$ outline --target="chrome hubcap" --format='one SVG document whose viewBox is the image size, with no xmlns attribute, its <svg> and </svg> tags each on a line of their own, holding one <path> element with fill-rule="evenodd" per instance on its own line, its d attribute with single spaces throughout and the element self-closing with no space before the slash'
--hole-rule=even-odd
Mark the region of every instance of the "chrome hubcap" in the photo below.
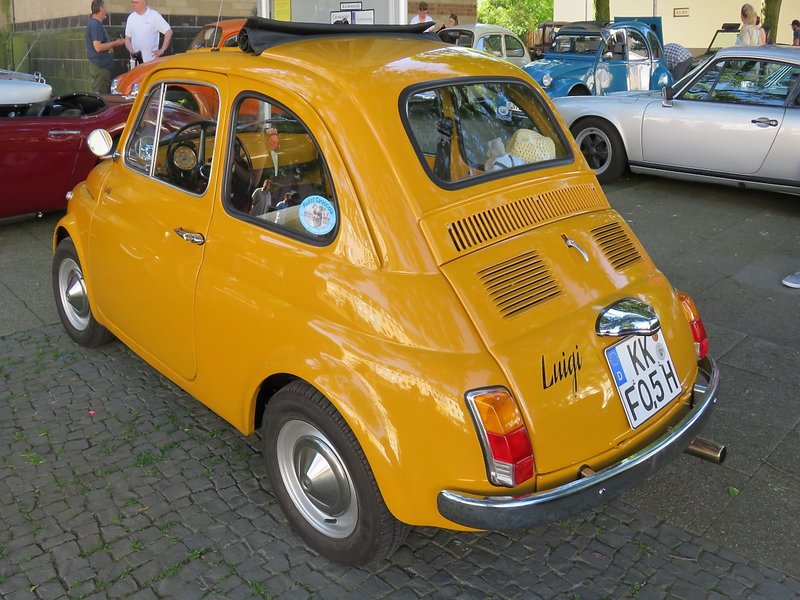
<svg viewBox="0 0 800 600">
<path fill-rule="evenodd" d="M 592 169 L 599 173 L 603 172 L 610 162 L 612 154 L 611 146 L 608 139 L 603 132 L 596 128 L 588 128 L 581 131 L 576 138 L 579 148 Z"/>
<path fill-rule="evenodd" d="M 279 433 L 277 443 L 277 460 L 283 482 L 294 504 L 308 522 L 317 530 L 327 536 L 339 539 L 346 537 L 354 531 L 358 516 L 358 506 L 354 485 L 341 457 L 326 437 L 317 428 L 306 422 L 294 420 L 286 423 Z"/>
<path fill-rule="evenodd" d="M 84 281 L 80 267 L 73 259 L 67 258 L 60 262 L 58 276 L 58 288 L 61 304 L 68 321 L 76 330 L 83 331 L 89 323 L 90 312 L 88 298 Z"/>
</svg>

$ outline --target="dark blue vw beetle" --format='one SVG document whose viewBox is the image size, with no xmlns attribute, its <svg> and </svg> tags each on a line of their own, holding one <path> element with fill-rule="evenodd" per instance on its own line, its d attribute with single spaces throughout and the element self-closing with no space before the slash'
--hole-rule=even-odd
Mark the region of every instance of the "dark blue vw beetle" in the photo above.
<svg viewBox="0 0 800 600">
<path fill-rule="evenodd" d="M 542 59 L 530 63 L 523 68 L 543 87 L 550 97 L 582 95 L 603 95 L 618 91 L 659 89 L 673 82 L 665 61 L 662 45 L 655 31 L 645 23 L 636 21 L 624 21 L 603 26 L 595 22 L 573 23 L 565 26 L 555 35 L 551 46 Z"/>
</svg>

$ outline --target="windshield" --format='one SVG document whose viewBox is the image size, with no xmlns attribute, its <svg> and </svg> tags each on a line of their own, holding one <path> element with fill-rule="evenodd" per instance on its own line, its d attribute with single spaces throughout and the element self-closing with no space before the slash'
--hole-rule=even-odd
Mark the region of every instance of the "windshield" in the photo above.
<svg viewBox="0 0 800 600">
<path fill-rule="evenodd" d="M 549 52 L 567 54 L 565 53 L 576 54 L 595 55 L 604 44 L 602 37 L 598 34 L 559 34 L 554 39 Z"/>
<path fill-rule="evenodd" d="M 218 46 L 222 35 L 222 31 L 220 27 L 213 25 L 207 25 L 199 31 L 192 41 L 189 47 L 191 49 L 213 48 Z"/>
<path fill-rule="evenodd" d="M 423 165 L 437 183 L 446 184 L 489 175 L 498 175 L 547 165 L 558 159 L 572 158 L 566 140 L 547 105 L 529 85 L 509 81 L 477 82 L 473 81 L 414 90 L 406 95 L 404 120 L 412 142 L 417 149 Z"/>
<path fill-rule="evenodd" d="M 738 34 L 738 30 L 728 30 L 724 31 L 717 31 L 706 52 L 711 52 L 728 47 L 735 46 Z"/>
</svg>

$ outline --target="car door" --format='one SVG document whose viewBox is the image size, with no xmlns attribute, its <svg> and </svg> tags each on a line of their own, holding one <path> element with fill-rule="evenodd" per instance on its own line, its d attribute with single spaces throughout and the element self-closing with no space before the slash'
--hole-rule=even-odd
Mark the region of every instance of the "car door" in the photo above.
<svg viewBox="0 0 800 600">
<path fill-rule="evenodd" d="M 650 89 L 650 84 L 653 67 L 653 59 L 647 43 L 644 37 L 637 30 L 627 30 L 627 49 L 628 53 L 627 72 L 627 90 L 646 90 Z"/>
<path fill-rule="evenodd" d="M 786 81 L 796 79 L 798 67 L 761 59 L 726 58 L 718 60 L 707 66 L 703 73 L 677 96 L 670 107 L 665 107 L 659 102 L 653 102 L 646 108 L 642 124 L 642 150 L 645 163 L 698 171 L 747 175 L 759 171 L 782 126 L 786 110 L 784 106 L 788 92 Z"/>
<path fill-rule="evenodd" d="M 66 206 L 65 194 L 69 190 L 73 171 L 83 144 L 83 126 L 80 117 L 47 116 L 0 117 L 0 168 L 2 172 L 2 192 L 3 200 L 0 204 L 0 218 L 30 212 L 54 210 Z M 33 105 L 28 113 L 35 112 L 37 108 L 46 114 L 52 107 L 52 101 L 38 105 Z"/>
<path fill-rule="evenodd" d="M 193 379 L 196 370 L 195 347 L 194 298 L 196 280 L 204 255 L 204 246 L 217 188 L 212 159 L 219 154 L 220 137 L 216 133 L 221 95 L 225 93 L 227 80 L 221 76 L 208 74 L 204 77 L 211 85 L 188 82 L 177 72 L 163 71 L 156 75 L 138 108 L 138 114 L 113 168 L 108 184 L 102 190 L 93 216 L 90 243 L 99 245 L 104 250 L 89 253 L 97 306 L 113 329 L 136 351 L 186 379 Z M 217 101 L 211 113 L 199 114 L 175 106 L 164 99 L 178 86 L 216 97 Z"/>
<path fill-rule="evenodd" d="M 626 90 L 628 85 L 627 63 L 625 57 L 626 36 L 624 30 L 610 31 L 608 35 L 604 37 L 602 41 L 593 39 L 589 40 L 590 48 L 596 43 L 600 45 L 596 51 L 596 63 L 594 67 L 594 85 L 593 89 L 594 95 L 605 95 L 611 92 Z"/>
<path fill-rule="evenodd" d="M 800 135 L 800 67 L 786 65 L 786 75 L 784 81 L 777 84 L 778 89 L 788 88 L 789 92 L 787 96 L 788 100 L 784 118 L 775 139 L 763 164 L 756 175 L 760 178 L 770 179 L 776 182 L 783 182 L 787 185 L 800 186 L 800 157 L 797 152 Z"/>
</svg>

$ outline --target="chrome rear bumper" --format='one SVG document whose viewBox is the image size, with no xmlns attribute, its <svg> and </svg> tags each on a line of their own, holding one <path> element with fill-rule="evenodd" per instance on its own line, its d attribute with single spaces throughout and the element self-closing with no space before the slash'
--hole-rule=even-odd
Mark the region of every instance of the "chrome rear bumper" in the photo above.
<svg viewBox="0 0 800 600">
<path fill-rule="evenodd" d="M 490 530 L 512 530 L 550 523 L 578 515 L 588 509 L 604 503 L 661 468 L 686 450 L 705 424 L 717 399 L 719 376 L 717 366 L 709 356 L 699 362 L 698 378 L 694 385 L 694 405 L 686 416 L 663 436 L 646 447 L 617 463 L 586 477 L 553 489 L 517 497 L 492 497 L 472 495 L 464 492 L 447 490 L 440 491 L 437 499 L 438 511 L 446 518 L 467 527 Z"/>
</svg>

